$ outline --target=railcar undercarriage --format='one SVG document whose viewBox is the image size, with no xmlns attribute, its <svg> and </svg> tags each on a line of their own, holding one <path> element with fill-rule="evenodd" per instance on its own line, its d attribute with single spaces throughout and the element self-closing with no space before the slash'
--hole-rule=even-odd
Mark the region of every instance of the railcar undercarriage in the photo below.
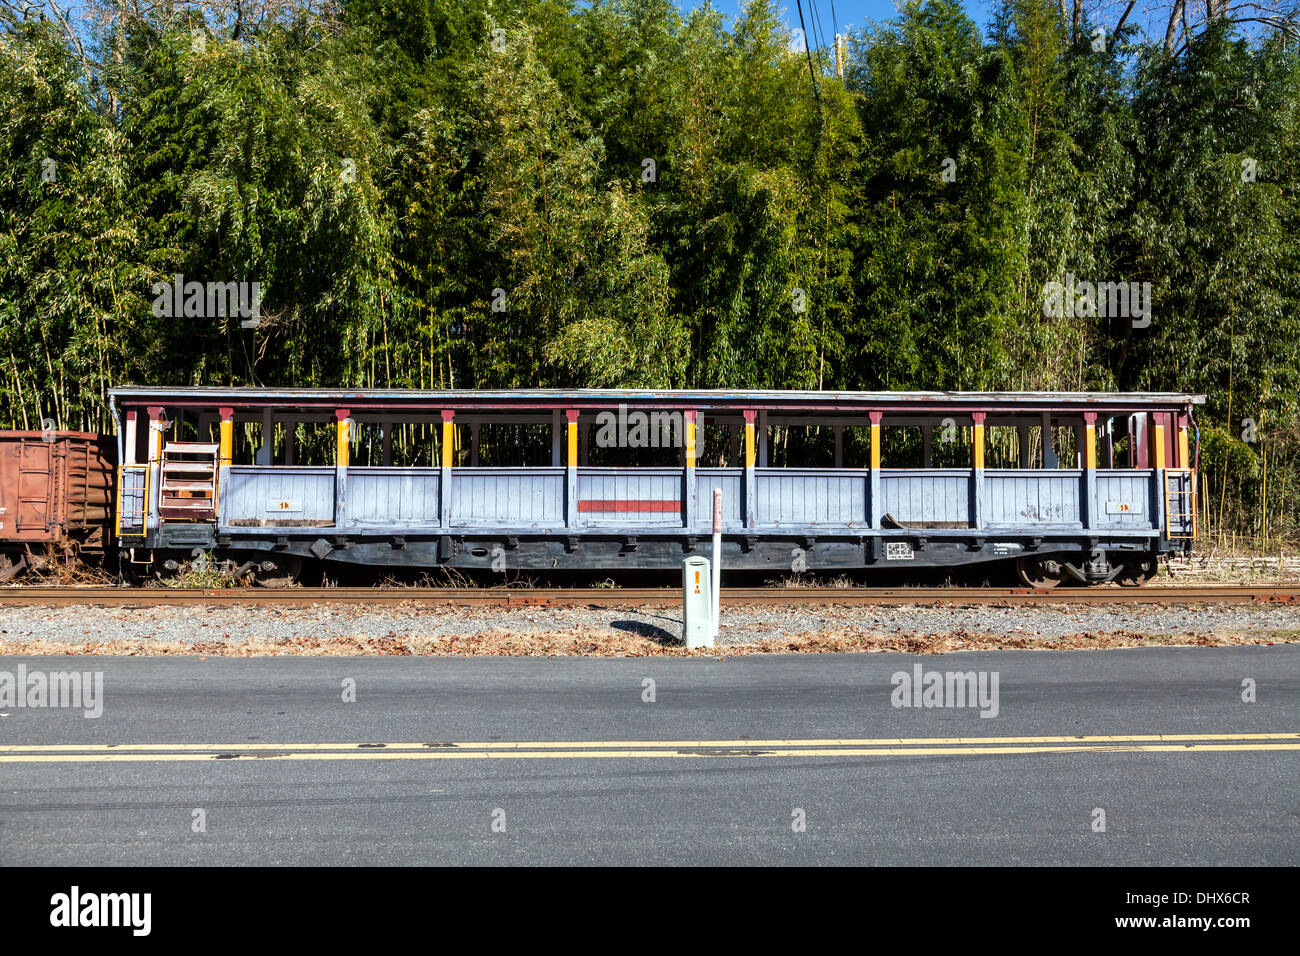
<svg viewBox="0 0 1300 956">
<path fill-rule="evenodd" d="M 564 536 L 480 535 L 406 535 L 241 537 L 234 535 L 199 535 L 190 527 L 183 536 L 158 536 L 153 547 L 135 549 L 131 562 L 167 571 L 212 566 L 273 586 L 293 582 L 304 567 L 363 566 L 379 570 L 446 568 L 503 573 L 563 571 L 676 571 L 690 555 L 712 556 L 709 536 L 582 535 Z M 1155 577 L 1159 558 L 1152 540 L 1144 538 L 1045 539 L 1037 536 L 730 536 L 722 537 L 723 568 L 734 571 L 788 574 L 866 570 L 951 569 L 1000 565 L 1013 570 L 1027 587 L 1115 582 L 1135 587 Z"/>
</svg>

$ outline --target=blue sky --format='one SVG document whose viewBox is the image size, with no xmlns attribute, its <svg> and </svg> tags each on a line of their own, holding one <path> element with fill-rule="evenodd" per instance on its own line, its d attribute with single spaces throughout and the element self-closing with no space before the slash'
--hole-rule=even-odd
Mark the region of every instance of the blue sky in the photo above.
<svg viewBox="0 0 1300 956">
<path fill-rule="evenodd" d="M 834 11 L 838 22 L 837 26 L 841 33 L 847 24 L 856 29 L 871 20 L 887 20 L 897 12 L 896 0 L 834 0 Z M 811 7 L 815 5 L 822 27 L 823 34 L 832 34 L 831 0 L 803 0 L 803 10 L 808 29 L 812 33 L 812 24 L 807 22 L 811 15 Z M 994 4 L 985 0 L 964 0 L 963 4 L 971 18 L 983 28 L 987 24 Z M 785 10 L 785 19 L 793 26 L 798 26 L 798 11 L 795 0 L 776 0 L 778 8 Z M 714 7 L 732 17 L 738 16 L 743 0 L 713 0 Z M 688 10 L 700 5 L 703 0 L 679 0 L 681 7 Z"/>
</svg>

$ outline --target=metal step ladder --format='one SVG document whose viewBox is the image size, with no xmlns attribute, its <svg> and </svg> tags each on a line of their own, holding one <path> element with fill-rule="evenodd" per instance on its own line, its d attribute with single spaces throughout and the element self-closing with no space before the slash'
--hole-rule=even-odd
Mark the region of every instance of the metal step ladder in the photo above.
<svg viewBox="0 0 1300 956">
<path fill-rule="evenodd" d="M 1197 536 L 1197 509 L 1193 473 L 1191 469 L 1165 469 L 1164 497 L 1166 538 L 1173 540 L 1195 540 Z M 1179 510 L 1173 510 L 1176 504 Z"/>
<path fill-rule="evenodd" d="M 214 443 L 169 443 L 164 447 L 161 465 L 161 483 L 159 503 L 160 517 L 167 521 L 210 521 L 215 519 L 218 445 Z"/>
</svg>

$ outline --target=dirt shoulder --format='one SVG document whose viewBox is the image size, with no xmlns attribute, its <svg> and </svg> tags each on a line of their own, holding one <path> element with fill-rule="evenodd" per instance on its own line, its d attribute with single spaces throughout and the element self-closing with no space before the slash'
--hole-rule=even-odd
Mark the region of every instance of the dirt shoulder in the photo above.
<svg viewBox="0 0 1300 956">
<path fill-rule="evenodd" d="M 651 607 L 611 608 L 462 608 L 409 605 L 380 606 L 319 604 L 301 608 L 200 606 L 113 608 L 79 607 L 0 608 L 0 655 L 104 654 L 109 655 L 288 656 L 370 655 L 417 656 L 725 656 L 780 653 L 854 653 L 883 651 L 919 653 L 1006 649 L 1080 650 L 1146 646 L 1220 646 L 1300 642 L 1300 607 L 1247 605 L 963 607 L 942 605 L 867 608 L 830 605 L 816 608 L 742 607 L 725 609 L 718 647 L 688 652 L 680 643 L 680 617 L 671 609 Z"/>
</svg>

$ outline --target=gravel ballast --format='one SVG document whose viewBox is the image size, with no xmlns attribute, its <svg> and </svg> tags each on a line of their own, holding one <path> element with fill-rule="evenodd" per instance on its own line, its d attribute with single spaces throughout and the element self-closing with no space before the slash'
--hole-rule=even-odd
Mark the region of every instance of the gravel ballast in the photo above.
<svg viewBox="0 0 1300 956">
<path fill-rule="evenodd" d="M 1007 648 L 1080 649 L 1161 644 L 1213 645 L 1282 643 L 1300 640 L 1300 607 L 1247 605 L 1141 606 L 1068 605 L 1000 607 L 925 606 L 784 608 L 773 606 L 725 607 L 718 649 L 688 652 L 680 646 L 680 613 L 671 608 L 568 608 L 318 604 L 300 608 L 266 606 L 100 607 L 49 606 L 0 608 L 0 654 L 202 654 L 242 656 L 292 654 L 572 655 L 621 656 L 895 650 L 918 652 Z"/>
</svg>

